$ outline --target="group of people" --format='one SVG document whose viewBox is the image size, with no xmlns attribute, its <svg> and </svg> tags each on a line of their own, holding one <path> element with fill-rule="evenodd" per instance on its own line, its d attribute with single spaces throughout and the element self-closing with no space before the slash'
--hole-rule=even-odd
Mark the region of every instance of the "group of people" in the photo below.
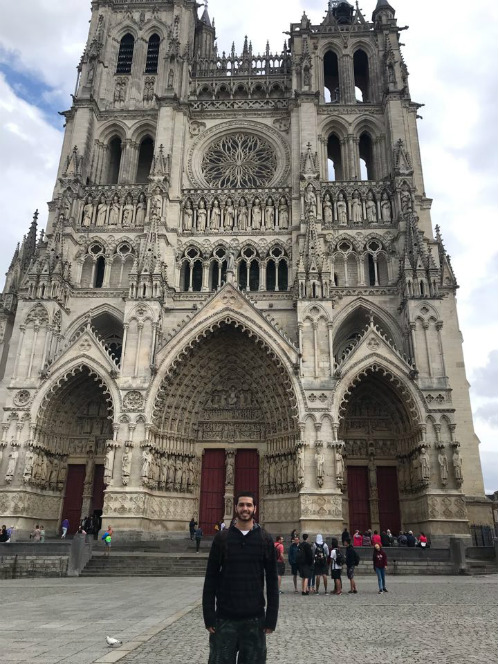
<svg viewBox="0 0 498 664">
<path fill-rule="evenodd" d="M 422 531 L 417 539 L 412 531 L 402 532 L 396 537 L 391 533 L 390 529 L 383 531 L 379 534 L 377 530 L 372 531 L 370 529 L 362 533 L 357 529 L 353 536 L 353 544 L 355 547 L 368 546 L 374 546 L 378 543 L 382 547 L 402 546 L 426 548 L 430 545 L 427 537 Z M 341 538 L 344 546 L 346 540 L 350 538 L 349 532 L 345 528 Z"/>
<path fill-rule="evenodd" d="M 9 543 L 11 540 L 14 531 L 14 527 L 12 526 L 8 528 L 7 527 L 6 525 L 2 525 L 0 533 L 0 543 Z"/>
</svg>

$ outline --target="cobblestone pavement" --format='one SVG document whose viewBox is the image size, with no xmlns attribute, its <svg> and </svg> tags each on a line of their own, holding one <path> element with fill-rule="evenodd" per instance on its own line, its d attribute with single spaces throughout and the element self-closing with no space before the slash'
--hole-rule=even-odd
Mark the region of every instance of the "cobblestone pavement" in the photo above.
<svg viewBox="0 0 498 664">
<path fill-rule="evenodd" d="M 268 640 L 268 664 L 279 664 L 289 660 L 319 664 L 326 660 L 346 657 L 350 661 L 365 661 L 392 664 L 406 661 L 412 664 L 467 664 L 498 661 L 498 576 L 474 578 L 464 577 L 400 577 L 388 579 L 389 594 L 378 595 L 374 576 L 360 578 L 358 582 L 359 592 L 355 595 L 303 597 L 292 592 L 289 577 L 284 580 L 278 629 Z M 208 663 L 207 633 L 204 629 L 201 609 L 197 608 L 120 661 L 120 664 L 189 664 Z"/>
</svg>

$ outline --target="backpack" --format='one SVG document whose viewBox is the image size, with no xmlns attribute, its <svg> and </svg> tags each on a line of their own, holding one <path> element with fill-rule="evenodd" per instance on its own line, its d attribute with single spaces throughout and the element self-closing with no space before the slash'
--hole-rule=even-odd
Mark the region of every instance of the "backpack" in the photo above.
<svg viewBox="0 0 498 664">
<path fill-rule="evenodd" d="M 335 564 L 338 566 L 343 566 L 345 562 L 344 556 L 342 552 L 341 552 L 339 548 L 338 548 L 334 550 L 336 551 L 336 553 Z"/>
<path fill-rule="evenodd" d="M 299 565 L 305 565 L 306 563 L 306 554 L 304 549 L 301 542 L 298 546 L 298 548 L 296 556 L 296 564 Z"/>
<path fill-rule="evenodd" d="M 315 552 L 314 557 L 314 563 L 320 567 L 323 567 L 326 563 L 326 557 L 323 544 L 319 545 L 320 544 L 316 544 Z"/>
</svg>

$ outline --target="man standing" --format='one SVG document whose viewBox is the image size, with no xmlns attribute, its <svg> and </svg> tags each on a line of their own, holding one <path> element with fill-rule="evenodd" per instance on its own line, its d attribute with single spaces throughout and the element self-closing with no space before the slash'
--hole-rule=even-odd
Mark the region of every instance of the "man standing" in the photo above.
<svg viewBox="0 0 498 664">
<path fill-rule="evenodd" d="M 284 546 L 284 540 L 283 536 L 279 535 L 276 539 L 275 544 L 275 552 L 277 563 L 278 585 L 279 591 L 282 595 L 281 584 L 282 578 L 285 574 Z"/>
<path fill-rule="evenodd" d="M 193 542 L 194 539 L 196 526 L 197 526 L 197 522 L 196 522 L 194 517 L 193 516 L 189 523 L 189 528 L 190 538 Z"/>
<path fill-rule="evenodd" d="M 304 533 L 302 537 L 302 542 L 299 544 L 297 558 L 300 576 L 302 580 L 302 595 L 309 595 L 309 589 L 308 585 L 312 575 L 313 555 L 312 548 L 308 541 L 308 534 Z"/>
<path fill-rule="evenodd" d="M 297 578 L 299 571 L 299 566 L 297 561 L 298 551 L 300 540 L 299 536 L 296 532 L 292 538 L 292 542 L 288 554 L 288 560 L 291 567 L 291 571 L 293 579 L 294 588 L 294 592 L 297 594 L 299 592 L 297 588 Z"/>
<path fill-rule="evenodd" d="M 255 522 L 256 502 L 253 493 L 244 492 L 236 496 L 235 523 L 215 536 L 209 556 L 203 592 L 203 612 L 206 629 L 210 632 L 210 651 L 209 664 L 235 664 L 238 658 L 246 664 L 265 664 L 267 660 L 266 635 L 275 631 L 278 615 L 279 597 L 276 560 L 273 539 Z M 266 577 L 267 600 L 266 613 L 264 589 Z"/>
<path fill-rule="evenodd" d="M 196 552 L 197 553 L 199 553 L 200 549 L 200 544 L 203 536 L 203 532 L 201 527 L 199 526 L 195 531 Z"/>
<path fill-rule="evenodd" d="M 66 538 L 66 535 L 70 525 L 69 522 L 69 521 L 66 517 L 62 522 L 61 526 L 62 530 L 62 534 L 61 537 L 62 539 Z"/>
</svg>

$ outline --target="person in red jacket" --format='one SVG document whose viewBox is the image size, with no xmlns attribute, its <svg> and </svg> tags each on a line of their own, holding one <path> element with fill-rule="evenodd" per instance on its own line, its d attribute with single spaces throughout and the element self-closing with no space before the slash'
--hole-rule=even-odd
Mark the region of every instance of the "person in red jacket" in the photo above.
<svg viewBox="0 0 498 664">
<path fill-rule="evenodd" d="M 382 543 L 381 536 L 379 535 L 377 530 L 375 530 L 373 535 L 371 539 L 373 547 L 376 544 L 380 544 L 378 545 L 382 546 Z"/>
<path fill-rule="evenodd" d="M 387 556 L 386 554 L 379 544 L 375 544 L 373 555 L 373 566 L 377 576 L 379 588 L 379 594 L 386 593 L 388 592 L 386 588 L 385 579 L 385 573 L 387 566 Z"/>
</svg>

